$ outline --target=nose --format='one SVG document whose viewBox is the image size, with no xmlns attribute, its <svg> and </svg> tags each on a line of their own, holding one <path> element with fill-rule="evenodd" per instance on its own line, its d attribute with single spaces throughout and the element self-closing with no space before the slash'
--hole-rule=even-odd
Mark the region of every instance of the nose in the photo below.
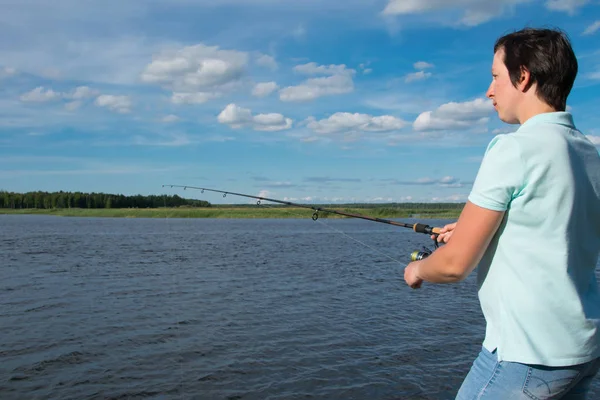
<svg viewBox="0 0 600 400">
<path fill-rule="evenodd" d="M 494 95 L 493 85 L 493 81 L 489 86 L 486 93 L 486 97 L 492 99 Z"/>
</svg>

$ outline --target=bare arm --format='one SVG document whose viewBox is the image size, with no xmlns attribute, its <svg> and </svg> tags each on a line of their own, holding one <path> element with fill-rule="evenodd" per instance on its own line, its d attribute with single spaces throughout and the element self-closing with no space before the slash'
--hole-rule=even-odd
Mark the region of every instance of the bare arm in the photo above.
<svg viewBox="0 0 600 400">
<path fill-rule="evenodd" d="M 495 233 L 500 225 L 505 212 L 494 211 L 480 207 L 470 202 L 467 202 L 454 228 L 451 239 L 448 243 L 432 253 L 428 258 L 411 263 L 408 267 L 414 268 L 414 274 L 417 279 L 437 283 L 449 283 L 461 281 L 467 277 L 477 266 Z"/>
</svg>

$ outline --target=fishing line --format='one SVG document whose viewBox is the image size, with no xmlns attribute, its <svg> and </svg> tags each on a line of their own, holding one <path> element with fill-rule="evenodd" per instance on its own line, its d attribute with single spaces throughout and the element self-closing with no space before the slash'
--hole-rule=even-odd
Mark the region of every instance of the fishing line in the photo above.
<svg viewBox="0 0 600 400">
<path fill-rule="evenodd" d="M 314 210 L 312 217 L 313 221 L 318 221 L 319 217 L 319 212 L 335 214 L 355 218 L 363 219 L 412 229 L 416 232 L 431 235 L 433 240 L 435 249 L 438 248 L 437 236 L 441 233 L 442 228 L 436 227 L 432 227 L 428 225 L 420 223 L 416 223 L 412 224 L 394 221 L 393 220 L 366 216 L 361 214 L 351 213 L 303 204 L 294 203 L 287 201 L 227 191 L 184 185 L 179 185 L 167 184 L 162 187 L 168 186 L 172 188 L 177 187 L 186 190 L 189 188 L 199 190 L 203 193 L 206 191 L 222 193 L 224 198 L 229 194 L 244 197 L 256 199 L 259 206 L 263 200 L 276 203 L 303 208 L 308 208 Z M 413 261 L 422 259 L 430 255 L 433 252 L 424 246 L 422 251 L 413 251 L 410 258 Z M 372 247 L 340 231 L 343 234 L 363 245 L 372 249 Z M 399 261 L 391 257 L 386 254 L 387 257 L 399 263 Z M 378 254 L 380 252 L 374 249 Z"/>
<path fill-rule="evenodd" d="M 357 242 L 370 249 L 376 253 L 386 257 L 399 264 L 403 265 L 403 262 L 388 255 L 366 243 L 363 242 L 349 235 L 343 231 L 332 226 L 326 223 L 319 218 L 315 221 L 336 232 L 341 234 L 352 240 Z M 273 207 L 268 207 L 271 205 L 263 204 L 259 204 L 258 206 L 266 208 L 281 209 Z M 283 211 L 291 215 L 300 216 L 300 214 L 293 213 L 290 211 L 283 209 Z"/>
</svg>

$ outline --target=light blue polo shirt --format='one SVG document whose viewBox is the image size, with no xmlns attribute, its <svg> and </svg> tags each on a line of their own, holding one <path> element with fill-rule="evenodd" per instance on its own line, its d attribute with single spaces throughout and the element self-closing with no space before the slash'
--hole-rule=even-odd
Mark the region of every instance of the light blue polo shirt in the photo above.
<svg viewBox="0 0 600 400">
<path fill-rule="evenodd" d="M 498 360 L 553 366 L 564 366 L 582 363 L 600 356 L 600 297 L 595 272 L 600 250 L 600 156 L 597 149 L 574 125 L 571 114 L 567 112 L 554 112 L 536 115 L 524 123 L 514 133 L 497 135 L 490 141 L 468 200 L 479 206 L 493 210 L 506 211 L 505 218 L 478 266 L 479 299 L 487 324 L 483 346 L 490 351 L 497 349 Z"/>
</svg>

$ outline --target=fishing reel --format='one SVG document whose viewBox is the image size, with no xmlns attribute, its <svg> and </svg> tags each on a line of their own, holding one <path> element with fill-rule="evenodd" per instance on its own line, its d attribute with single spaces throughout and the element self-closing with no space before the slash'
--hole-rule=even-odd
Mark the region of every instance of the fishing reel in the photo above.
<svg viewBox="0 0 600 400">
<path fill-rule="evenodd" d="M 419 251 L 420 250 L 413 251 L 411 254 L 411 261 L 416 261 L 421 260 L 429 256 L 432 252 L 432 251 L 425 247 L 423 247 L 423 250 Z"/>
<path fill-rule="evenodd" d="M 423 249 L 419 251 L 420 250 L 413 251 L 411 254 L 411 261 L 418 261 L 423 259 L 429 256 L 433 251 L 428 248 L 424 246 L 423 245 Z M 434 243 L 434 250 L 438 248 L 440 246 L 439 245 L 437 241 L 437 236 L 436 234 L 436 238 L 433 239 Z"/>
</svg>

